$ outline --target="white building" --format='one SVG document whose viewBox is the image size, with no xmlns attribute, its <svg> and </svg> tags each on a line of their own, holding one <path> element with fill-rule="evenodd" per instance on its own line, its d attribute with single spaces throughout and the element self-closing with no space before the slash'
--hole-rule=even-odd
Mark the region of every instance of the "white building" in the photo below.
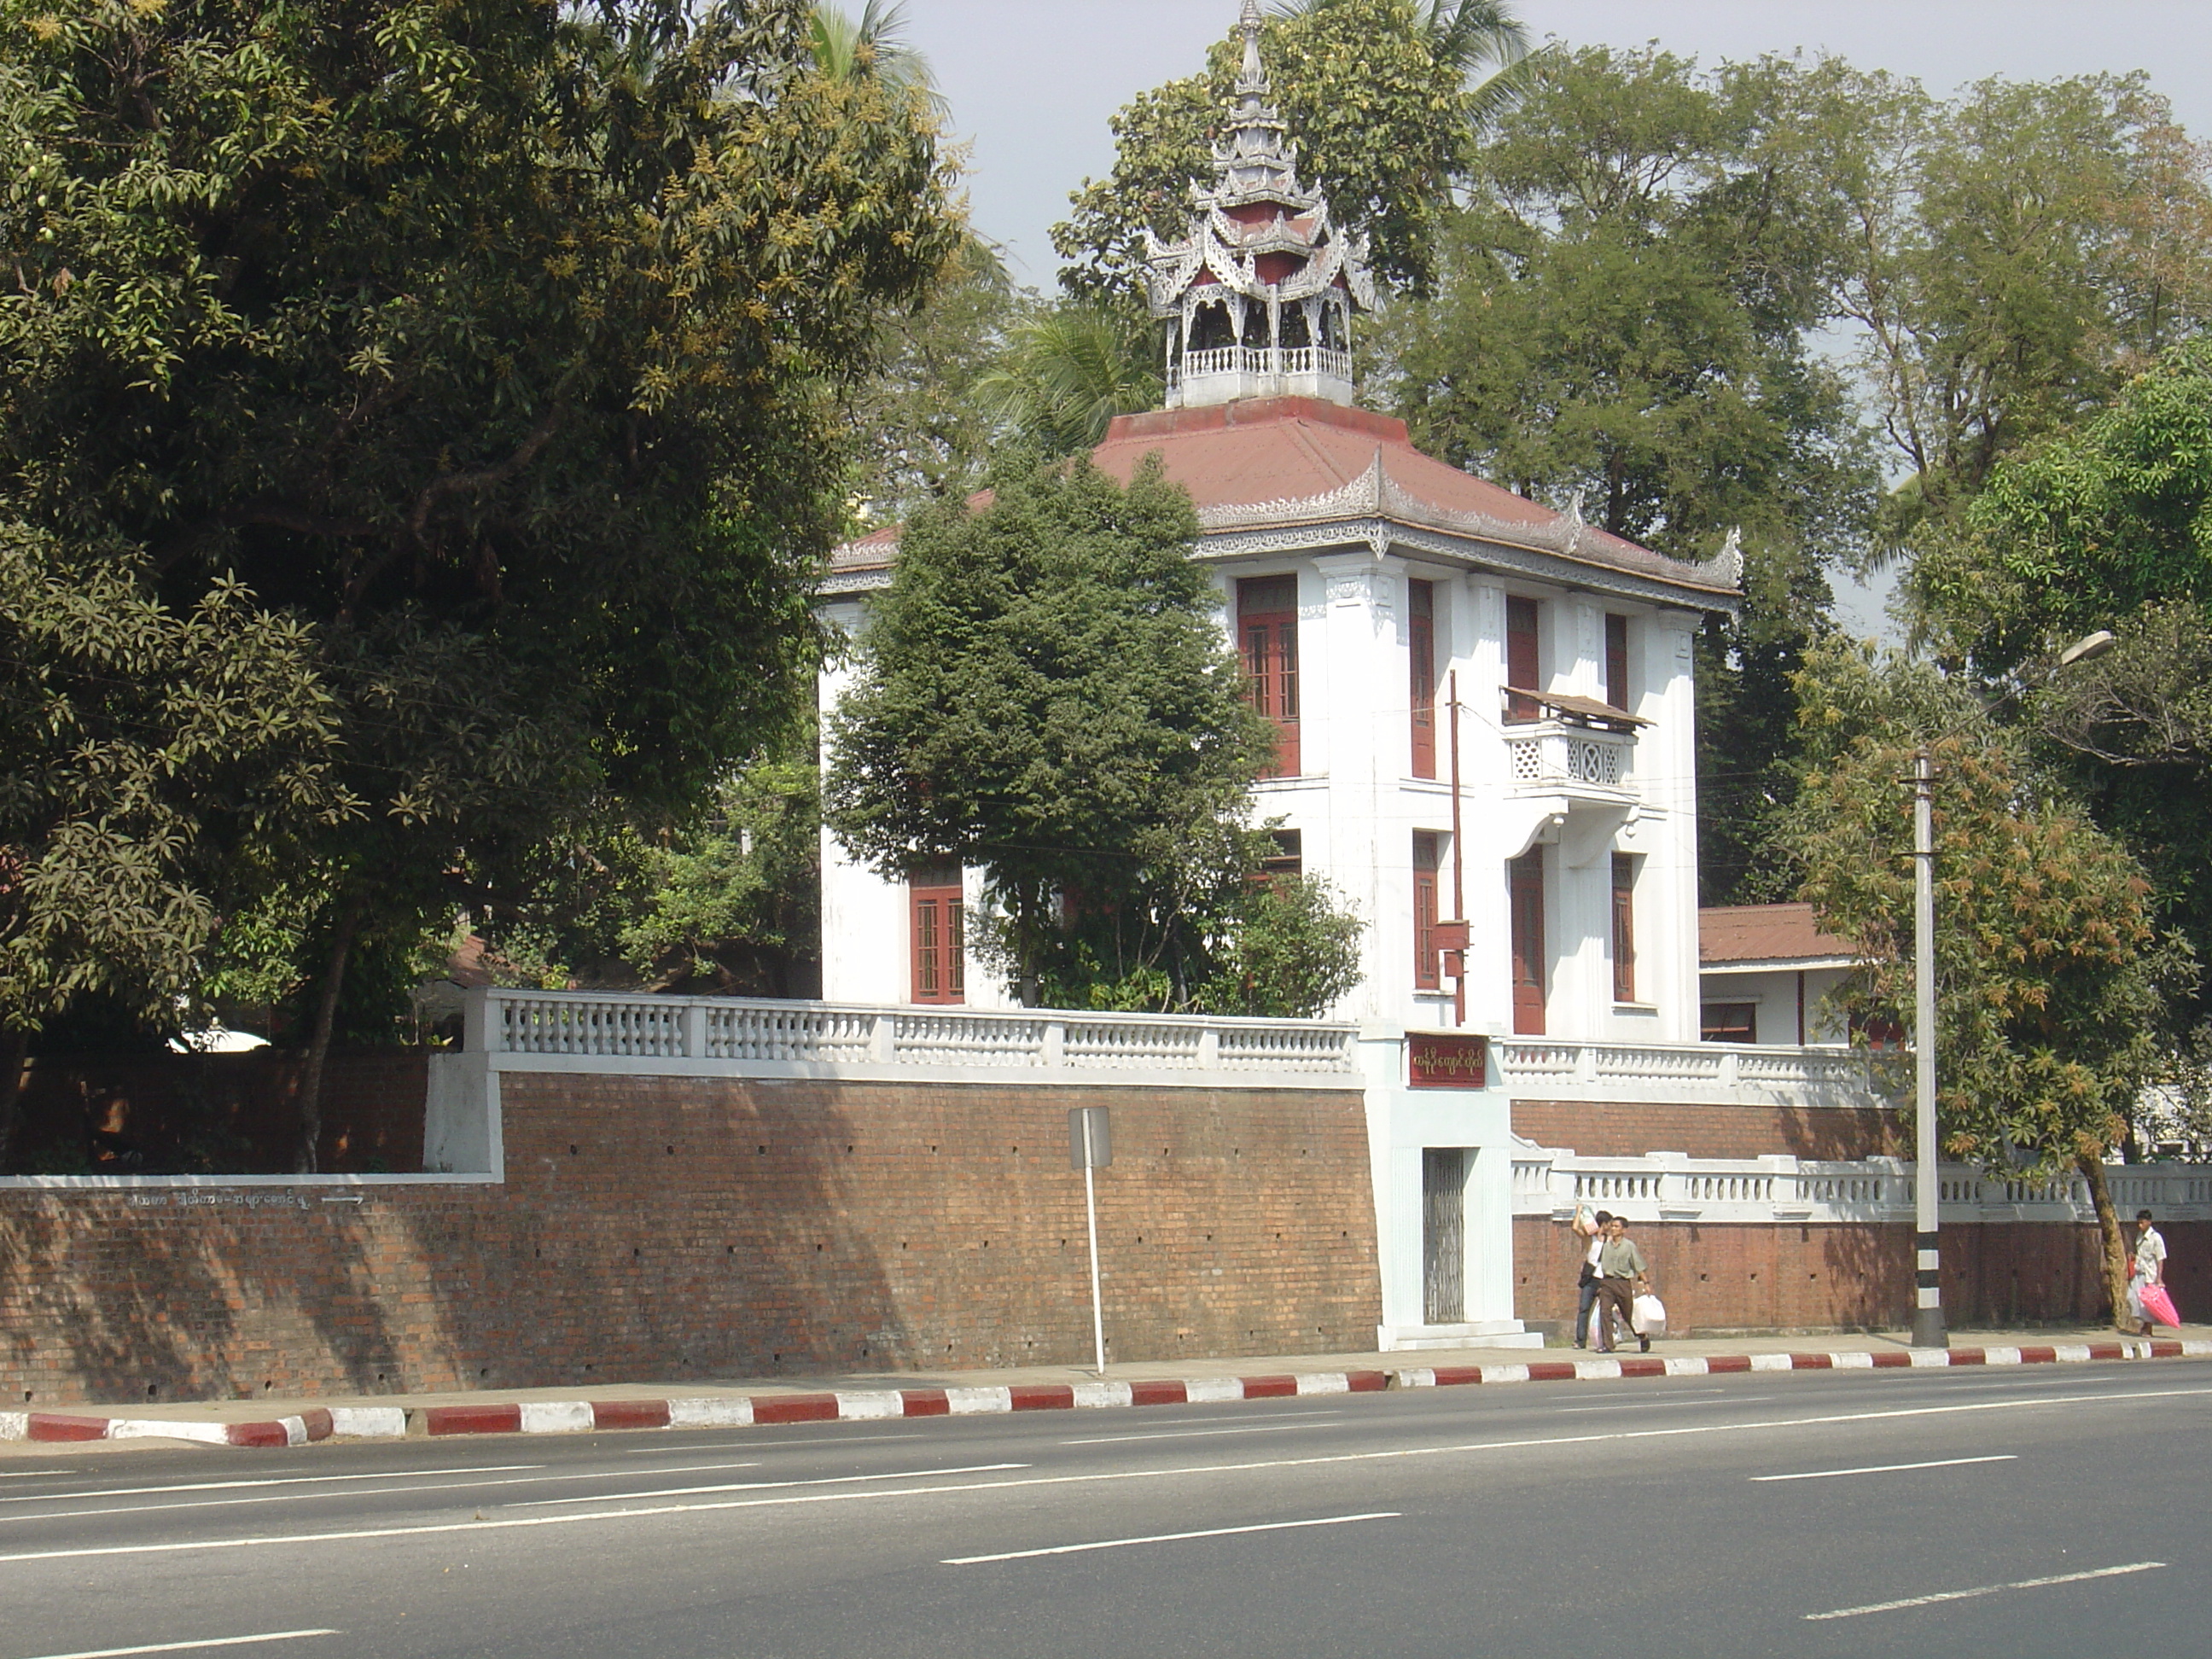
<svg viewBox="0 0 2212 1659">
<path fill-rule="evenodd" d="M 1735 604 L 1739 568 L 1733 548 L 1708 565 L 1669 560 L 1419 453 L 1399 421 L 1353 406 L 1348 328 L 1371 298 L 1364 244 L 1337 234 L 1318 195 L 1300 186 L 1259 58 L 1257 6 L 1246 0 L 1243 106 L 1184 240 L 1152 248 L 1150 302 L 1164 327 L 1170 408 L 1116 419 L 1095 461 L 1124 482 L 1150 453 L 1194 496 L 1204 532 L 1193 554 L 1213 574 L 1224 632 L 1243 656 L 1255 702 L 1281 734 L 1278 769 L 1256 786 L 1258 818 L 1280 820 L 1284 864 L 1328 879 L 1364 920 L 1361 982 L 1331 1014 L 1361 1025 L 1382 1238 L 1387 1339 L 1420 1340 L 1416 1328 L 1511 1329 L 1508 1103 L 1476 1040 L 1537 1035 L 1588 1042 L 1695 1046 L 1700 1037 L 1692 646 L 1705 615 Z M 960 911 L 979 898 L 979 872 L 917 871 L 902 884 L 858 866 L 831 837 L 823 845 L 824 997 L 832 1002 L 1012 1007 L 1013 997 L 957 950 Z M 828 620 L 860 633 L 870 592 L 888 585 L 898 542 L 895 527 L 839 550 L 821 599 Z M 1465 1237 L 1463 1272 L 1444 1243 L 1455 1224 Z M 842 689 L 835 670 L 822 684 L 825 708 Z"/>
</svg>

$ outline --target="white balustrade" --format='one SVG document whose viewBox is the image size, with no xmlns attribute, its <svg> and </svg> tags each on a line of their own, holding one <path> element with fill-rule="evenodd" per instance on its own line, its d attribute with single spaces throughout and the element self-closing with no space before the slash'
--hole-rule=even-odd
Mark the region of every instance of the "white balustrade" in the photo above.
<svg viewBox="0 0 2212 1659">
<path fill-rule="evenodd" d="M 1306 346 L 1276 349 L 1230 346 L 1187 351 L 1170 372 L 1170 386 L 1177 388 L 1190 381 L 1224 375 L 1236 375 L 1267 379 L 1328 379 L 1349 383 L 1353 376 L 1351 354 L 1334 348 Z"/>
<path fill-rule="evenodd" d="M 1875 1092 L 1864 1055 L 1847 1048 L 1764 1048 L 1712 1043 L 1632 1044 L 1584 1042 L 1557 1038 L 1509 1037 L 1495 1043 L 1502 1085 L 1521 1097 L 1724 1104 L 1785 1104 L 1875 1109 L 1887 1103 Z"/>
<path fill-rule="evenodd" d="M 1748 1160 L 1697 1159 L 1667 1152 L 1639 1158 L 1583 1156 L 1522 1142 L 1513 1151 L 1512 1198 L 1515 1214 L 1564 1218 L 1578 1206 L 1611 1208 L 1634 1221 L 1658 1219 L 1718 1223 L 1911 1223 L 1914 1216 L 1915 1176 L 1911 1164 L 1891 1158 L 1849 1162 L 1802 1160 L 1787 1155 Z M 1948 1223 L 1998 1220 L 2092 1223 L 2096 1217 L 2086 1180 L 2074 1175 L 2044 1182 L 1990 1176 L 1967 1166 L 1946 1164 L 1938 1172 L 1942 1219 Z M 2139 1208 L 2150 1208 L 2160 1220 L 2212 1219 L 2212 1169 L 2187 1165 L 2112 1165 L 2106 1176 L 2112 1203 L 2125 1222 Z"/>
<path fill-rule="evenodd" d="M 1076 1012 L 871 1007 L 797 1001 L 494 989 L 470 993 L 483 1006 L 469 1016 L 470 1044 L 541 1071 L 573 1060 L 580 1069 L 651 1069 L 659 1061 L 696 1071 L 826 1066 L 1207 1075 L 1223 1073 L 1328 1079 L 1337 1087 L 1358 1078 L 1353 1026 L 1316 1022 Z"/>
</svg>

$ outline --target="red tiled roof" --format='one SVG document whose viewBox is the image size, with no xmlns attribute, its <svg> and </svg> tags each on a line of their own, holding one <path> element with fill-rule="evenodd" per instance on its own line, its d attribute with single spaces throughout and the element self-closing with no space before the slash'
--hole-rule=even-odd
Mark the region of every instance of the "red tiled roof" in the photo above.
<svg viewBox="0 0 2212 1659">
<path fill-rule="evenodd" d="M 1383 477 L 1399 495 L 1433 514 L 1477 517 L 1509 541 L 1521 526 L 1533 533 L 1532 545 L 1567 545 L 1561 535 L 1565 516 L 1424 454 L 1412 445 L 1403 421 L 1314 398 L 1279 397 L 1117 416 L 1092 457 L 1101 469 L 1125 483 L 1146 455 L 1161 454 L 1167 477 L 1185 486 L 1211 530 L 1236 529 L 1243 508 L 1268 509 L 1274 523 L 1287 506 L 1346 489 L 1372 472 L 1379 459 Z M 1708 568 L 1666 557 L 1586 524 L 1569 550 L 1556 553 L 1571 562 L 1623 571 L 1732 598 L 1729 578 Z M 895 560 L 899 527 L 889 526 L 836 550 L 832 568 L 847 572 L 884 568 Z"/>
<path fill-rule="evenodd" d="M 1855 950 L 1848 941 L 1820 931 L 1810 903 L 1784 903 L 1769 905 L 1707 908 L 1699 911 L 1700 959 L 1703 965 L 1854 958 Z"/>
</svg>

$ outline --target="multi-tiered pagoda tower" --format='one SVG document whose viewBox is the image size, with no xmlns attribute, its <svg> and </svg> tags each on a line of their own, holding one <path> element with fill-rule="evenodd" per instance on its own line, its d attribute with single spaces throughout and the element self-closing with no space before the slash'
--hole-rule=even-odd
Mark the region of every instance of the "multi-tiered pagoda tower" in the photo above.
<svg viewBox="0 0 2212 1659">
<path fill-rule="evenodd" d="M 1261 17 L 1257 0 L 1244 0 L 1240 27 L 1244 45 L 1237 112 L 1224 140 L 1214 147 L 1218 173 L 1211 189 L 1192 183 L 1194 210 L 1184 238 L 1167 244 L 1147 230 L 1148 295 L 1152 314 L 1165 322 L 1167 404 L 1171 408 L 1206 406 L 1257 397 L 1302 393 L 1346 404 L 1352 401 L 1351 319 L 1375 301 L 1365 237 L 1347 237 L 1334 228 L 1321 191 L 1301 185 L 1285 123 L 1267 100 L 1271 87 L 1260 53 Z"/>
</svg>

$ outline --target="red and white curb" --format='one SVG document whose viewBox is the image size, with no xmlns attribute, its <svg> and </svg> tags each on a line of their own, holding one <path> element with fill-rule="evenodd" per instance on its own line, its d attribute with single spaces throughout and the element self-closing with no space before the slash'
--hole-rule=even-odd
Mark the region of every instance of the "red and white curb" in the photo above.
<svg viewBox="0 0 2212 1659">
<path fill-rule="evenodd" d="M 2135 1339 L 2099 1342 L 2036 1346 L 1674 1357 L 1636 1353 L 1616 1358 L 1453 1368 L 1410 1369 L 1396 1372 L 1397 1386 L 1406 1388 L 1525 1382 L 1628 1379 L 1741 1373 L 2001 1366 L 2139 1359 L 2212 1357 L 2212 1340 Z"/>
<path fill-rule="evenodd" d="M 2212 1340 L 2123 1339 L 2111 1341 L 2035 1346 L 1674 1357 L 1647 1355 L 1458 1367 L 1407 1368 L 1226 1377 L 603 1401 L 541 1401 L 404 1408 L 398 1407 L 318 1408 L 269 1422 L 229 1423 L 97 1418 L 39 1413 L 0 1413 L 0 1439 L 53 1442 L 161 1438 L 237 1447 L 286 1447 L 333 1437 L 570 1433 L 605 1430 L 713 1428 L 1001 1413 L 1031 1411 L 1213 1403 L 1474 1384 L 1612 1380 L 1750 1373 L 1996 1366 L 2212 1357 Z"/>
</svg>

